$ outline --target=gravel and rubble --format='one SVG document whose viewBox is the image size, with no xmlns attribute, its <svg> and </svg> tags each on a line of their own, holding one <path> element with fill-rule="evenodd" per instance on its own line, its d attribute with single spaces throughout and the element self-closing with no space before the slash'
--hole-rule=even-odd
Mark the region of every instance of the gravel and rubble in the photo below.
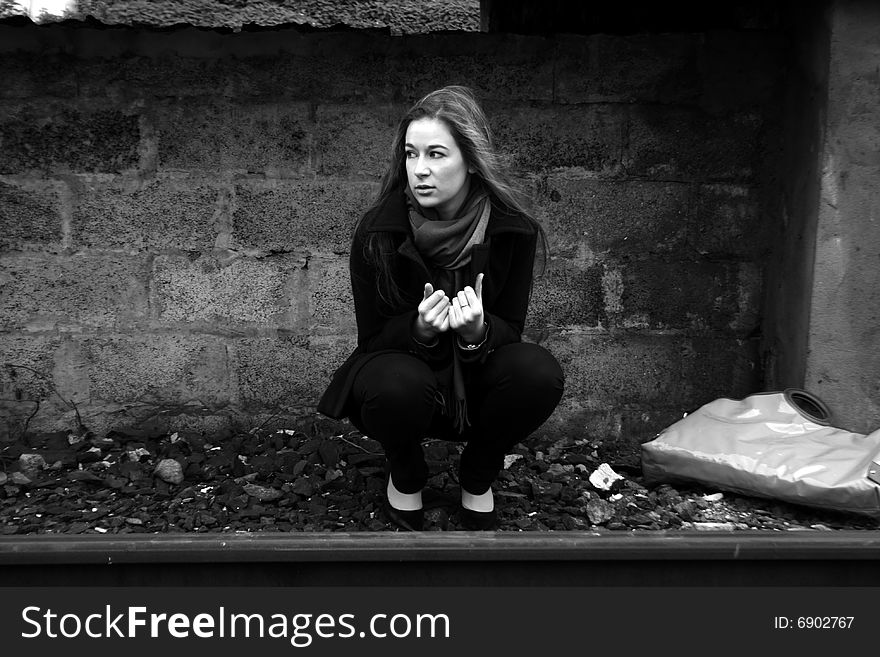
<svg viewBox="0 0 880 657">
<path fill-rule="evenodd" d="M 31 436 L 25 441 L 0 443 L 0 534 L 90 534 L 218 532 L 321 532 L 394 531 L 382 511 L 384 488 L 384 459 L 379 443 L 354 431 L 337 435 L 323 434 L 315 422 L 309 430 L 284 429 L 249 432 L 215 440 L 194 432 L 166 433 L 137 429 L 113 431 L 102 437 L 64 432 Z M 623 532 L 635 530 L 762 531 L 828 531 L 878 528 L 874 519 L 825 511 L 697 487 L 645 486 L 637 463 L 612 462 L 602 451 L 601 440 L 544 437 L 515 448 L 494 487 L 501 531 L 578 531 Z M 427 440 L 424 446 L 431 476 L 424 494 L 427 531 L 460 530 L 457 508 L 459 492 L 456 475 L 461 443 Z"/>
</svg>

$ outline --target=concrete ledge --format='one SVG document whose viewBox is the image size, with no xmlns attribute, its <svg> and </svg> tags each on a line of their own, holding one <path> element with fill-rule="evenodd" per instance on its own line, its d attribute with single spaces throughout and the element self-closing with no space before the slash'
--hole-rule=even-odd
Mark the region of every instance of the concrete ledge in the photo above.
<svg viewBox="0 0 880 657">
<path fill-rule="evenodd" d="M 880 585 L 880 531 L 806 532 L 743 532 L 711 533 L 695 532 L 640 532 L 607 534 L 576 532 L 518 533 L 317 533 L 238 535 L 130 535 L 124 538 L 101 536 L 64 536 L 0 537 L 0 574 L 5 586 L 133 586 L 142 587 L 171 586 L 344 586 L 558 586 L 567 587 L 636 586 L 814 586 L 859 587 Z"/>
<path fill-rule="evenodd" d="M 129 535 L 125 537 L 41 535 L 25 537 L 0 537 L 0 564 L 69 564 L 243 562 L 421 561 L 428 560 L 473 561 L 493 562 L 498 561 L 547 560 L 562 561 L 681 560 L 704 559 L 733 561 L 763 559 L 880 559 L 880 531 L 852 531 L 834 532 L 727 532 L 709 533 L 697 531 L 604 533 L 591 532 L 508 533 L 504 532 L 324 533 L 271 534 Z"/>
</svg>

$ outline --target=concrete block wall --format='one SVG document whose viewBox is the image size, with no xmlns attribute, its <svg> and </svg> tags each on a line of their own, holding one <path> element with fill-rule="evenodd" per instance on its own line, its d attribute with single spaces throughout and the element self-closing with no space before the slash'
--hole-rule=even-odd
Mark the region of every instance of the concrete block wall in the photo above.
<svg viewBox="0 0 880 657">
<path fill-rule="evenodd" d="M 878 322 L 880 315 L 880 224 L 880 148 L 880 6 L 868 0 L 836 1 L 828 14 L 829 24 L 827 101 L 823 103 L 823 141 L 817 155 L 821 163 L 821 184 L 816 206 L 816 228 L 810 328 L 807 341 L 806 384 L 827 402 L 837 425 L 859 433 L 870 433 L 880 429 L 880 366 Z"/>
<path fill-rule="evenodd" d="M 557 355 L 567 374 L 567 394 L 541 432 L 597 438 L 624 455 L 686 411 L 719 396 L 741 396 L 760 388 L 759 332 L 764 271 L 769 169 L 774 161 L 782 38 L 769 32 L 532 37 L 498 34 L 441 34 L 398 37 L 367 31 L 301 33 L 289 28 L 230 34 L 189 28 L 161 31 L 68 24 L 0 27 L 0 179 L 0 437 L 69 427 L 77 412 L 94 432 L 151 421 L 218 432 L 309 419 L 329 376 L 356 342 L 346 260 L 353 224 L 376 192 L 394 124 L 410 102 L 444 83 L 469 84 L 482 99 L 497 136 L 549 236 L 551 266 L 535 287 L 525 339 L 543 343 Z"/>
</svg>

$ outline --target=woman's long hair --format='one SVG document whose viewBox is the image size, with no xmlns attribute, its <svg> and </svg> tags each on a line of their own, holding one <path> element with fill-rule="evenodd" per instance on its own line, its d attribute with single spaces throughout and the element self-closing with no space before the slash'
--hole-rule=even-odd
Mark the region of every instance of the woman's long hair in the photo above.
<svg viewBox="0 0 880 657">
<path fill-rule="evenodd" d="M 542 270 L 546 259 L 546 239 L 542 226 L 534 218 L 523 195 L 511 182 L 501 158 L 494 147 L 493 138 L 487 118 L 471 90 L 465 86 L 451 85 L 432 92 L 414 104 L 399 122 L 391 145 L 391 164 L 383 176 L 379 193 L 366 214 L 357 222 L 356 231 L 361 228 L 365 218 L 408 184 L 406 171 L 405 146 L 406 132 L 413 121 L 425 118 L 440 120 L 446 125 L 462 154 L 465 163 L 484 184 L 492 201 L 512 213 L 520 214 L 534 225 L 539 234 L 542 252 Z M 393 234 L 374 232 L 364 235 L 365 259 L 376 268 L 379 296 L 392 307 L 401 301 L 400 290 L 393 280 L 390 268 L 391 256 L 396 249 Z"/>
</svg>

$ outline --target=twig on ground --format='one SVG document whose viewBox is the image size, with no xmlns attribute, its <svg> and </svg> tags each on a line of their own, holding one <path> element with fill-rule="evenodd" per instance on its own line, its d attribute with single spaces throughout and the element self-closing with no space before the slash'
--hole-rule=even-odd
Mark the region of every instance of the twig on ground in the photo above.
<svg viewBox="0 0 880 657">
<path fill-rule="evenodd" d="M 22 429 L 22 436 L 26 435 L 28 430 L 30 421 L 35 417 L 39 410 L 41 405 L 39 400 L 28 400 L 35 403 L 35 407 L 33 411 L 26 420 Z"/>
<path fill-rule="evenodd" d="M 18 365 L 11 363 L 5 363 L 6 367 L 28 371 L 44 380 L 48 385 L 52 392 L 54 392 L 62 402 L 71 408 L 75 413 L 77 425 L 77 430 L 84 434 L 88 430 L 82 421 L 81 416 L 75 403 L 71 400 L 65 399 L 58 390 L 50 378 L 46 374 L 28 366 Z M 37 401 L 38 405 L 33 414 L 28 419 L 25 426 L 25 430 L 30 421 L 36 414 L 39 409 L 39 402 Z"/>
<path fill-rule="evenodd" d="M 40 408 L 40 401 L 31 399 L 0 399 L 3 402 L 26 403 L 36 404 L 32 413 L 27 417 L 21 430 L 21 437 L 24 437 L 27 433 L 30 421 L 36 416 Z M 8 436 L 10 441 L 16 440 L 12 436 L 11 424 L 7 429 Z"/>
<path fill-rule="evenodd" d="M 336 437 L 350 445 L 362 451 L 367 454 L 372 455 L 376 455 L 378 456 L 382 454 L 373 452 L 347 439 L 342 435 Z M 349 432 L 352 433 L 358 433 L 356 432 Z"/>
<path fill-rule="evenodd" d="M 249 430 L 248 433 L 253 435 L 262 429 L 270 422 L 279 416 L 281 412 L 280 410 L 277 410 L 265 420 L 258 426 Z"/>
</svg>

